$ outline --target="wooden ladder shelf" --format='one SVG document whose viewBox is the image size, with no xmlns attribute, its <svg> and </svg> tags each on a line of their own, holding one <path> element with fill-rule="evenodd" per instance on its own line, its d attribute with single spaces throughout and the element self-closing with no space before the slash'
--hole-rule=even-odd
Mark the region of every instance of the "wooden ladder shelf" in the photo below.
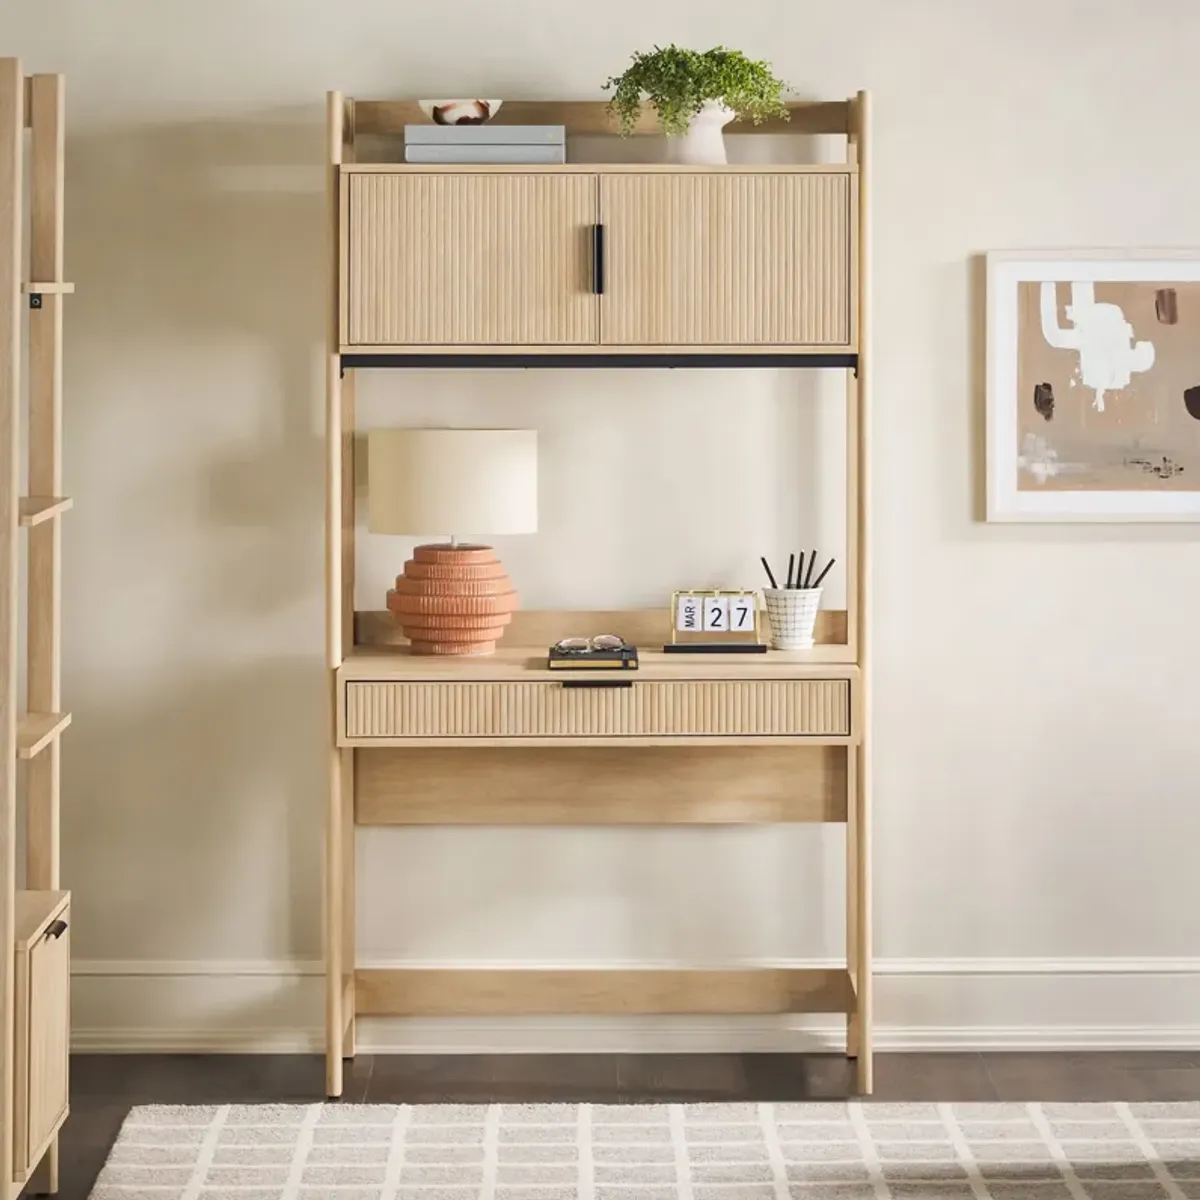
<svg viewBox="0 0 1200 1200">
<path fill-rule="evenodd" d="M 0 790 L 0 931 L 0 1197 L 15 1198 L 36 1171 L 35 1190 L 57 1191 L 59 1129 L 67 1113 L 69 939 L 65 935 L 70 896 L 59 890 L 60 735 L 72 720 L 61 704 L 61 521 L 72 505 L 62 488 L 63 300 L 75 287 L 63 280 L 64 214 L 64 78 L 60 75 L 24 76 L 17 59 L 0 59 L 0 745 L 3 754 Z M 25 831 L 24 889 L 17 889 L 16 835 L 19 810 L 23 811 Z M 22 539 L 27 539 L 25 624 L 18 619 Z M 22 228 L 28 220 L 30 261 L 22 263 Z M 25 660 L 25 697 L 17 696 L 20 661 Z M 17 759 L 25 760 L 22 794 L 18 794 Z M 21 445 L 28 445 L 28 462 L 21 462 Z"/>
</svg>

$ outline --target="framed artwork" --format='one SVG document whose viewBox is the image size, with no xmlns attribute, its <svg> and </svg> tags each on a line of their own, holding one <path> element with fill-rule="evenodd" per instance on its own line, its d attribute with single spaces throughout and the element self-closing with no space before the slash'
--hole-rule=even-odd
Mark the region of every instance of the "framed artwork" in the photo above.
<svg viewBox="0 0 1200 1200">
<path fill-rule="evenodd" d="M 987 520 L 992 521 L 1200 521 L 1200 250 L 1196 251 L 991 253 L 987 257 Z"/>
</svg>

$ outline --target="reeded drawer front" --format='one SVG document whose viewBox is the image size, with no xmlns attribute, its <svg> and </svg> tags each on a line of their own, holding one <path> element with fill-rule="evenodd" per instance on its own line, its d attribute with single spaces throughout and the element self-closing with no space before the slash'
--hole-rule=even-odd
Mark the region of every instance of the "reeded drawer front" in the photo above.
<svg viewBox="0 0 1200 1200">
<path fill-rule="evenodd" d="M 529 738 L 720 736 L 848 736 L 850 732 L 850 693 L 848 680 L 769 680 L 765 681 L 687 681 L 635 682 L 629 687 L 570 688 L 555 682 L 504 683 L 380 682 L 347 682 L 345 726 L 347 740 L 381 738 Z"/>
</svg>

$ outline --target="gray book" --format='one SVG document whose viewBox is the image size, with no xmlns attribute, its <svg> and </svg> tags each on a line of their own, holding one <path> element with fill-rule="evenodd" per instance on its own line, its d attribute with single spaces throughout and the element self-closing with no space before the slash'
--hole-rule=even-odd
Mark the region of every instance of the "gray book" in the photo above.
<svg viewBox="0 0 1200 1200">
<path fill-rule="evenodd" d="M 518 145 L 565 145 L 565 125 L 510 125 L 496 124 L 444 126 L 430 123 L 426 125 L 410 124 L 404 127 L 406 145 L 489 145 L 493 144 Z"/>
<path fill-rule="evenodd" d="M 561 145 L 448 145 L 406 145 L 405 150 L 405 161 L 409 163 L 436 164 L 474 163 L 489 164 L 517 163 L 540 164 L 561 164 L 566 162 L 565 147 Z"/>
</svg>

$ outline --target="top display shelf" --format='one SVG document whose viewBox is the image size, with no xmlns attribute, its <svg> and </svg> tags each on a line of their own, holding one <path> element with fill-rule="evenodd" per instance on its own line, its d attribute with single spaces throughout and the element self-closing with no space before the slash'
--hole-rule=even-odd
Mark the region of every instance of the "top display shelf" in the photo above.
<svg viewBox="0 0 1200 1200">
<path fill-rule="evenodd" d="M 490 125 L 563 125 L 568 135 L 616 135 L 618 129 L 605 101 L 505 101 Z M 828 134 L 845 136 L 851 131 L 854 100 L 837 101 L 801 101 L 788 103 L 789 119 L 774 118 L 757 125 L 750 121 L 735 121 L 724 127 L 725 134 Z M 347 98 L 347 130 L 353 137 L 371 135 L 402 135 L 406 124 L 425 124 L 429 121 L 416 100 L 367 100 Z M 646 107 L 634 132 L 639 135 L 662 134 L 653 109 Z"/>
</svg>

